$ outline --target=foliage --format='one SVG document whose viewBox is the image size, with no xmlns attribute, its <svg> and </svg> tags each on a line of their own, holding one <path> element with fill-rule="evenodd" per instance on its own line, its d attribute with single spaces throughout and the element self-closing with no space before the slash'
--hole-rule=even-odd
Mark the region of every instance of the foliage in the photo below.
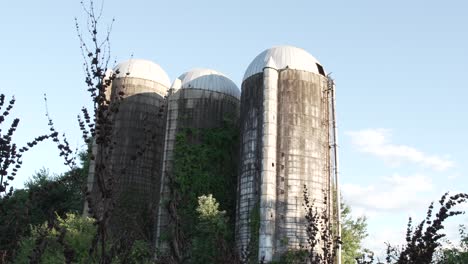
<svg viewBox="0 0 468 264">
<path fill-rule="evenodd" d="M 400 248 L 389 245 L 387 245 L 387 250 L 386 263 L 391 264 L 408 264 L 431 263 L 437 260 L 437 252 L 441 247 L 440 240 L 446 236 L 442 232 L 444 228 L 443 222 L 451 217 L 459 215 L 465 212 L 454 210 L 454 206 L 467 202 L 468 194 L 462 193 L 450 196 L 448 192 L 443 195 L 439 201 L 440 207 L 434 218 L 433 215 L 434 203 L 431 203 L 428 209 L 425 219 L 420 222 L 417 226 L 413 227 L 412 220 L 413 219 L 409 218 L 406 235 L 406 244 Z"/>
<path fill-rule="evenodd" d="M 93 106 L 92 110 L 82 107 L 78 120 L 83 139 L 87 145 L 96 144 L 97 152 L 88 151 L 90 159 L 94 161 L 94 178 L 93 193 L 87 193 L 87 200 L 89 209 L 88 213 L 96 220 L 97 231 L 96 236 L 91 245 L 91 252 L 101 252 L 99 263 L 110 263 L 118 255 L 128 255 L 134 241 L 125 240 L 115 241 L 113 245 L 108 244 L 111 240 L 108 236 L 110 232 L 109 227 L 117 197 L 115 188 L 119 173 L 123 172 L 112 171 L 108 158 L 113 156 L 114 147 L 117 143 L 113 137 L 114 131 L 114 121 L 124 95 L 121 91 L 111 96 L 111 86 L 119 71 L 107 74 L 110 58 L 110 34 L 113 22 L 104 30 L 101 25 L 102 12 L 103 6 L 96 8 L 94 0 L 89 0 L 85 3 L 81 2 L 83 10 L 87 18 L 85 30 L 89 35 L 84 36 L 77 18 L 75 23 L 83 60 L 83 67 L 86 75 L 85 80 Z M 133 155 L 128 159 L 135 160 L 137 155 Z M 140 151 L 142 156 L 144 151 Z"/>
<path fill-rule="evenodd" d="M 5 263 L 15 254 L 19 238 L 29 232 L 29 224 L 31 220 L 27 210 L 28 192 L 27 190 L 15 190 L 9 199 L 3 199 L 0 201 L 1 205 L 0 222 L 0 246 L 1 256 L 0 263 Z"/>
<path fill-rule="evenodd" d="M 194 238 L 194 227 L 200 222 L 197 211 L 198 197 L 209 193 L 217 200 L 226 213 L 229 229 L 226 243 L 230 243 L 233 239 L 236 200 L 237 168 L 237 159 L 238 129 L 231 120 L 225 119 L 222 127 L 216 128 L 192 129 L 185 129 L 177 134 L 174 155 L 174 167 L 171 185 L 174 199 L 172 201 L 176 208 L 176 215 L 171 217 L 181 222 L 173 224 L 180 229 L 179 236 L 171 238 L 183 249 L 186 257 L 190 256 L 190 245 Z"/>
<path fill-rule="evenodd" d="M 253 263 L 257 263 L 259 257 L 258 254 L 259 243 L 260 221 L 260 209 L 259 202 L 257 202 L 252 209 L 250 217 L 250 238 L 249 242 L 248 247 L 243 254 L 242 259 L 246 262 L 253 264 Z"/>
<path fill-rule="evenodd" d="M 175 187 L 182 197 L 180 198 L 189 204 L 188 214 L 192 216 L 196 216 L 195 211 L 198 197 L 207 193 L 212 193 L 214 196 L 226 210 L 230 220 L 234 219 L 235 197 L 235 188 L 237 177 L 237 166 L 236 162 L 238 134 L 238 130 L 230 120 L 226 120 L 221 128 L 187 129 L 177 134 L 176 139 L 174 165 Z"/>
<path fill-rule="evenodd" d="M 14 96 L 6 103 L 6 96 L 0 93 L 0 225 L 0 262 L 5 262 L 10 259 L 15 250 L 18 238 L 21 235 L 25 232 L 25 228 L 21 225 L 27 217 L 24 214 L 24 203 L 28 194 L 21 192 L 15 192 L 12 186 L 9 187 L 11 181 L 13 181 L 23 163 L 22 157 L 24 153 L 28 151 L 39 143 L 57 135 L 53 130 L 50 134 L 43 135 L 36 137 L 31 141 L 27 142 L 25 146 L 21 147 L 14 142 L 13 137 L 19 126 L 20 118 L 13 118 L 10 125 L 5 126 L 5 122 L 7 121 L 14 107 L 16 101 Z M 10 201 L 15 193 L 17 198 Z"/>
<path fill-rule="evenodd" d="M 42 135 L 27 143 L 26 146 L 20 147 L 13 141 L 13 136 L 19 126 L 20 120 L 19 118 L 14 118 L 10 126 L 6 129 L 2 127 L 10 114 L 16 101 L 13 96 L 6 106 L 5 103 L 6 95 L 0 93 L 0 111 L 3 110 L 0 114 L 0 197 L 9 198 L 13 193 L 13 187 L 8 188 L 9 184 L 17 174 L 22 165 L 22 155 L 37 144 L 51 137 L 55 136 L 55 133 L 47 135 Z"/>
<path fill-rule="evenodd" d="M 210 193 L 208 196 L 203 195 L 199 197 L 198 198 L 198 206 L 196 210 L 199 215 L 200 222 L 201 221 L 206 221 L 214 223 L 217 225 L 222 222 L 224 222 L 224 217 L 226 213 L 225 211 L 220 211 L 219 208 L 219 204 L 216 200 Z"/>
<path fill-rule="evenodd" d="M 365 216 L 353 219 L 351 213 L 351 207 L 343 202 L 341 202 L 342 231 L 341 235 L 342 247 L 342 264 L 354 264 L 356 259 L 361 256 L 362 252 L 361 244 L 362 240 L 367 237 L 367 220 Z"/>
<path fill-rule="evenodd" d="M 25 185 L 25 189 L 15 190 L 10 198 L 4 198 L 0 200 L 1 209 L 0 220 L 0 251 L 4 252 L 8 258 L 15 254 L 19 238 L 30 235 L 31 229 L 30 227 L 39 225 L 51 218 L 55 218 L 55 213 L 61 217 L 65 217 L 66 213 L 80 213 L 83 207 L 86 179 L 89 164 L 85 153 L 80 153 L 82 167 L 58 176 L 51 176 L 47 170 L 43 169 L 36 173 Z"/>
<path fill-rule="evenodd" d="M 121 245 L 128 248 L 120 251 L 120 254 L 113 255 L 111 263 L 118 264 L 145 264 L 154 263 L 152 257 L 151 246 L 148 241 L 140 240 L 134 240 L 129 243 L 125 242 L 125 243 Z"/>
<path fill-rule="evenodd" d="M 355 258 L 357 264 L 370 264 L 374 263 L 374 259 L 375 254 L 371 250 L 365 249 L 363 249 L 361 254 Z M 382 264 L 380 261 L 376 264 Z"/>
<path fill-rule="evenodd" d="M 128 262 L 121 262 L 124 263 L 136 263 L 140 264 L 141 263 L 151 263 L 152 255 L 151 248 L 150 244 L 146 241 L 140 240 L 136 240 L 133 244 L 129 255 Z"/>
<path fill-rule="evenodd" d="M 89 247 L 96 234 L 95 220 L 91 218 L 81 216 L 77 214 L 67 213 L 63 218 L 58 215 L 56 216 L 57 224 L 52 228 L 48 227 L 48 223 L 32 227 L 31 235 L 25 237 L 21 240 L 19 252 L 13 263 L 29 263 L 30 257 L 35 248 L 35 244 L 41 236 L 45 237 L 43 241 L 46 245 L 40 259 L 40 263 L 66 263 L 67 259 L 73 263 L 99 263 L 100 257 L 100 251 L 93 255 L 89 251 Z M 136 240 L 125 254 L 116 254 L 111 263 L 119 264 L 128 263 L 151 263 L 151 247 L 147 242 L 140 240 Z"/>
<path fill-rule="evenodd" d="M 342 243 L 339 237 L 336 236 L 333 226 L 333 219 L 328 218 L 327 208 L 326 210 L 328 204 L 326 195 L 324 195 L 325 198 L 323 202 L 323 209 L 320 210 L 315 207 L 313 201 L 310 201 L 307 187 L 305 184 L 303 193 L 305 214 L 307 239 L 308 245 L 303 246 L 308 252 L 307 257 L 303 262 L 314 263 L 334 263 L 336 256 L 336 250 L 338 243 Z"/>
<path fill-rule="evenodd" d="M 229 246 L 226 242 L 229 238 L 229 230 L 225 213 L 227 212 L 219 210 L 219 204 L 211 194 L 207 196 L 203 195 L 198 198 L 198 206 L 196 210 L 198 214 L 198 222 L 196 226 L 192 244 L 192 259 L 191 263 L 199 264 L 210 263 L 222 263 L 225 256 L 225 252 L 229 250 Z"/>
<path fill-rule="evenodd" d="M 125 251 L 126 247 L 130 248 L 137 240 L 147 241 L 148 243 L 153 240 L 153 234 L 154 220 L 152 216 L 154 204 L 141 203 L 141 199 L 138 195 L 138 189 L 131 185 L 127 185 L 125 190 L 121 192 L 116 200 L 116 206 L 112 213 L 113 214 L 108 224 L 108 228 L 110 232 L 109 241 L 118 242 L 120 248 Z"/>
<path fill-rule="evenodd" d="M 85 82 L 93 105 L 93 109 L 82 108 L 78 120 L 84 142 L 90 145 L 94 141 L 96 151 L 87 153 L 94 162 L 94 177 L 93 190 L 86 195 L 89 209 L 88 213 L 96 220 L 97 230 L 96 238 L 91 246 L 93 251 L 98 250 L 103 253 L 99 263 L 111 263 L 115 257 L 128 256 L 137 239 L 144 239 L 149 242 L 153 233 L 150 229 L 154 227 L 152 221 L 154 209 L 149 209 L 150 205 L 134 199 L 126 200 L 135 190 L 131 184 L 123 187 L 129 192 L 121 193 L 122 178 L 129 170 L 128 164 L 142 157 L 148 149 L 156 144 L 158 132 L 147 127 L 143 128 L 143 142 L 132 142 L 135 151 L 127 156 L 128 160 L 120 161 L 115 160 L 115 150 L 121 142 L 117 142 L 115 127 L 115 122 L 119 117 L 119 109 L 125 99 L 124 89 L 117 89 L 112 85 L 120 70 L 109 72 L 110 52 L 110 37 L 113 21 L 104 29 L 101 24 L 103 1 L 86 0 L 81 2 L 86 18 L 86 23 L 84 27 L 86 34 L 82 34 L 79 22 L 75 19 L 77 33 L 83 58 L 83 67 L 86 75 Z M 161 105 L 158 114 L 150 115 L 150 118 L 160 119 L 164 117 L 164 105 Z M 127 204 L 123 206 L 130 210 L 126 211 L 120 206 L 123 200 Z M 140 228 L 134 232 L 137 228 L 125 228 L 129 226 Z M 119 162 L 123 166 L 114 166 Z M 120 232 L 123 228 L 127 232 Z M 100 6 L 94 2 L 100 2 Z M 125 72 L 126 76 L 131 73 Z"/>
<path fill-rule="evenodd" d="M 468 236 L 466 226 L 460 225 L 459 229 L 460 239 L 459 245 L 441 249 L 438 254 L 436 261 L 437 264 L 461 264 L 468 263 Z"/>
<path fill-rule="evenodd" d="M 57 225 L 53 228 L 49 228 L 47 223 L 33 227 L 30 235 L 21 239 L 19 252 L 13 263 L 28 263 L 35 247 L 35 244 L 41 236 L 45 236 L 43 242 L 46 246 L 40 259 L 40 263 L 65 263 L 67 258 L 72 259 L 74 263 L 90 263 L 94 261 L 90 258 L 88 250 L 96 231 L 93 218 L 83 217 L 68 212 L 63 218 L 57 215 Z M 60 243 L 61 236 L 64 236 L 62 243 Z M 71 249 L 70 251 L 67 247 Z"/>
<path fill-rule="evenodd" d="M 277 264 L 297 264 L 306 263 L 309 253 L 307 250 L 290 250 L 280 257 L 280 260 L 276 262 L 272 262 L 272 263 Z"/>
</svg>

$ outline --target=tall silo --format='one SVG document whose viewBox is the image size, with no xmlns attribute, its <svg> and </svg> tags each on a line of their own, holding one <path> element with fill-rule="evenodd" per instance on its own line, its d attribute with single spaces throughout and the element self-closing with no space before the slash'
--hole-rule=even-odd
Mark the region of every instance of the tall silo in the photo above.
<svg viewBox="0 0 468 264">
<path fill-rule="evenodd" d="M 175 80 L 169 91 L 164 155 L 161 191 L 161 199 L 157 221 L 157 228 L 156 235 L 157 241 L 156 248 L 162 256 L 174 255 L 170 248 L 174 251 L 173 240 L 175 223 L 174 208 L 178 205 L 174 205 L 174 190 L 169 186 L 174 180 L 176 145 L 176 138 L 182 131 L 197 131 L 202 132 L 210 129 L 223 128 L 227 117 L 237 128 L 240 108 L 240 90 L 230 79 L 221 73 L 208 69 L 193 69 L 183 74 Z M 232 189 L 233 209 L 235 205 L 236 172 L 232 172 L 232 186 L 216 186 L 217 190 L 210 190 L 217 192 L 221 190 L 228 191 Z M 190 144 L 203 143 L 202 133 L 194 132 L 191 136 Z M 238 154 L 234 157 L 237 168 Z M 239 148 L 232 146 L 237 154 Z M 217 178 L 224 175 L 216 175 Z M 231 150 L 225 149 L 226 153 Z"/>
<path fill-rule="evenodd" d="M 104 158 L 104 164 L 108 173 L 107 179 L 112 178 L 112 198 L 115 205 L 110 220 L 111 235 L 117 239 L 152 239 L 153 221 L 159 199 L 159 194 L 160 182 L 164 138 L 165 112 L 165 99 L 170 83 L 169 77 L 160 66 L 150 61 L 139 59 L 132 59 L 118 64 L 113 71 L 117 73 L 111 87 L 111 100 L 119 100 L 118 112 L 115 113 L 111 139 L 113 148 L 110 155 Z M 97 186 L 94 168 L 91 168 L 88 183 L 92 188 L 91 194 L 96 198 L 96 210 L 99 210 L 99 190 Z M 122 99 L 117 99 L 120 92 L 124 93 Z M 95 146 L 93 152 L 99 152 Z"/>
<path fill-rule="evenodd" d="M 258 55 L 247 68 L 242 84 L 240 127 L 241 131 L 240 146 L 241 154 L 236 215 L 236 239 L 239 250 L 258 250 L 258 257 L 268 261 L 277 258 L 288 250 L 307 246 L 305 211 L 303 204 L 304 185 L 308 187 L 309 196 L 318 208 L 328 209 L 324 204 L 324 192 L 330 192 L 329 149 L 329 104 L 327 88 L 327 78 L 323 69 L 319 62 L 305 50 L 289 46 L 278 46 L 266 50 Z"/>
</svg>

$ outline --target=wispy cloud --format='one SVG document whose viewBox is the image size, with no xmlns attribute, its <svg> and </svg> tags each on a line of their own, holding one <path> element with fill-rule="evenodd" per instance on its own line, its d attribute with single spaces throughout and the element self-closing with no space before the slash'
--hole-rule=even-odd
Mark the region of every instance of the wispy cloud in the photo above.
<svg viewBox="0 0 468 264">
<path fill-rule="evenodd" d="M 368 216 L 369 232 L 369 236 L 363 242 L 364 248 L 369 248 L 379 257 L 385 256 L 385 243 L 389 243 L 394 246 L 405 244 L 405 234 L 408 217 L 411 216 L 413 220 L 413 224 L 417 224 L 425 218 L 427 209 L 431 201 L 436 202 L 433 217 L 440 207 L 437 202 L 438 198 L 434 194 L 436 187 L 428 177 L 421 175 L 416 175 L 405 177 L 396 174 L 392 176 L 382 178 L 374 185 L 370 185 L 362 187 L 351 184 L 344 184 L 342 188 L 342 192 L 344 196 L 345 202 L 351 206 L 354 217 L 364 215 Z M 456 221 L 448 221 L 444 223 L 444 233 L 450 241 L 459 241 L 458 224 L 468 221 L 468 217 L 463 215 L 457 217 Z M 468 203 L 457 205 L 455 210 L 468 211 Z M 451 195 L 458 193 L 456 192 L 450 192 Z"/>
<path fill-rule="evenodd" d="M 358 149 L 359 151 L 375 155 L 394 165 L 397 165 L 403 162 L 411 162 L 432 168 L 439 171 L 445 170 L 454 166 L 454 162 L 452 160 L 435 155 L 430 155 L 410 146 L 390 143 L 391 131 L 387 129 L 367 129 L 363 130 L 346 132 L 347 135 L 351 136 L 352 142 Z"/>
<path fill-rule="evenodd" d="M 424 175 L 418 174 L 407 176 L 403 176 L 399 174 L 394 174 L 387 177 L 382 177 L 370 184 L 343 184 L 341 190 L 345 203 L 350 205 L 352 209 L 352 215 L 355 217 L 364 215 L 368 217 L 369 231 L 369 237 L 363 241 L 364 248 L 368 248 L 375 252 L 378 257 L 385 256 L 385 243 L 388 242 L 393 245 L 401 245 L 404 241 L 407 220 L 409 216 L 414 216 L 418 219 L 425 216 L 424 213 L 429 205 L 435 188 L 431 178 Z"/>
<path fill-rule="evenodd" d="M 429 205 L 420 197 L 424 193 L 433 191 L 433 184 L 431 178 L 421 175 L 416 175 L 404 177 L 397 174 L 392 176 L 382 178 L 377 184 L 364 186 L 353 184 L 343 184 L 341 190 L 346 201 L 353 207 L 365 214 L 372 214 L 376 212 L 405 211 L 409 212 L 418 209 L 424 208 Z"/>
</svg>

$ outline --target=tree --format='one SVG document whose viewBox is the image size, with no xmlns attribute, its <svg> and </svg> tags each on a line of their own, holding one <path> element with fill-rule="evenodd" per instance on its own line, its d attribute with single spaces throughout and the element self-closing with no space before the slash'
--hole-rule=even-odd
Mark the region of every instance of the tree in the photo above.
<svg viewBox="0 0 468 264">
<path fill-rule="evenodd" d="M 18 199 L 11 201 L 10 200 L 15 193 L 13 187 L 9 186 L 11 181 L 13 181 L 23 163 L 22 157 L 24 153 L 28 151 L 36 145 L 41 142 L 52 137 L 56 136 L 55 132 L 48 134 L 36 137 L 31 141 L 26 143 L 22 148 L 14 142 L 13 137 L 20 123 L 20 119 L 14 117 L 9 126 L 4 126 L 9 117 L 16 101 L 13 96 L 6 104 L 6 96 L 0 93 L 0 219 L 1 223 L 0 230 L 0 262 L 5 262 L 9 260 L 14 252 L 18 237 L 24 233 L 24 226 L 21 224 L 24 219 L 24 201 L 27 200 L 27 194 L 23 192 L 17 192 Z"/>
<path fill-rule="evenodd" d="M 12 110 L 16 101 L 13 96 L 6 106 L 5 103 L 6 95 L 0 93 L 0 110 L 4 112 L 0 112 L 0 197 L 8 199 L 13 193 L 13 187 L 8 188 L 9 184 L 17 174 L 23 163 L 22 160 L 22 155 L 36 145 L 41 142 L 52 137 L 56 136 L 55 133 L 39 136 L 35 138 L 24 146 L 20 148 L 13 140 L 13 136 L 18 127 L 20 122 L 20 118 L 15 118 L 14 117 L 9 127 L 4 127 L 4 122 L 6 121 Z"/>
<path fill-rule="evenodd" d="M 52 228 L 48 227 L 48 222 L 33 227 L 30 235 L 21 238 L 19 251 L 13 263 L 29 263 L 30 257 L 36 247 L 38 241 L 46 245 L 39 259 L 40 263 L 49 263 L 53 264 L 70 263 L 98 263 L 102 254 L 89 254 L 89 247 L 96 235 L 97 229 L 93 218 L 86 217 L 73 213 L 67 213 L 63 217 L 56 215 L 57 224 Z M 131 263 L 152 263 L 151 246 L 144 241 L 136 240 L 129 249 L 127 254 L 116 254 L 112 263 L 118 264 Z"/>
<path fill-rule="evenodd" d="M 21 240 L 19 252 L 13 263 L 28 263 L 30 257 L 38 242 L 46 244 L 40 258 L 40 263 L 92 263 L 94 262 L 88 252 L 89 247 L 96 233 L 96 229 L 93 218 L 84 217 L 71 213 L 67 213 L 64 217 L 57 215 L 56 219 L 58 223 L 53 228 L 49 228 L 47 223 L 33 227 L 30 235 L 25 237 Z"/>
<path fill-rule="evenodd" d="M 192 263 L 221 263 L 223 260 L 223 251 L 227 250 L 226 246 L 226 241 L 229 233 L 227 224 L 226 211 L 221 211 L 219 208 L 219 204 L 211 194 L 207 196 L 205 195 L 198 197 L 198 206 L 196 210 L 198 214 L 198 222 L 195 228 L 195 233 L 192 241 Z"/>
<path fill-rule="evenodd" d="M 459 227 L 460 241 L 458 246 L 451 245 L 451 247 L 442 249 L 438 252 L 438 256 L 435 264 L 461 264 L 468 263 L 468 236 L 466 226 L 460 225 Z"/>
<path fill-rule="evenodd" d="M 82 166 L 61 175 L 52 176 L 47 169 L 42 169 L 34 175 L 25 185 L 25 189 L 20 189 L 16 190 L 7 198 L 3 197 L 0 201 L 1 208 L 0 221 L 0 250 L 5 261 L 15 254 L 18 244 L 20 238 L 31 234 L 31 227 L 41 225 L 49 219 L 54 219 L 56 216 L 63 217 L 68 213 L 81 213 L 83 206 L 85 191 L 86 177 L 88 170 L 88 160 L 85 152 L 80 154 Z"/>
<path fill-rule="evenodd" d="M 368 236 L 367 231 L 367 220 L 365 216 L 353 218 L 351 214 L 351 207 L 345 203 L 341 202 L 342 229 L 342 263 L 347 264 L 354 264 L 357 258 L 361 256 L 363 250 L 361 244 L 363 239 Z"/>
<path fill-rule="evenodd" d="M 437 260 L 437 253 L 441 247 L 441 240 L 446 236 L 443 232 L 444 226 L 444 221 L 451 217 L 463 214 L 465 213 L 463 211 L 455 210 L 455 206 L 467 202 L 468 198 L 468 193 L 460 193 L 450 196 L 448 192 L 443 195 L 439 201 L 440 207 L 433 218 L 434 203 L 431 203 L 428 209 L 425 219 L 421 221 L 418 225 L 414 226 L 411 218 L 409 219 L 407 228 L 406 239 L 406 243 L 400 248 L 392 247 L 391 245 L 387 245 L 387 256 L 386 260 L 389 264 L 393 263 L 398 264 L 408 264 L 431 263 Z"/>
</svg>

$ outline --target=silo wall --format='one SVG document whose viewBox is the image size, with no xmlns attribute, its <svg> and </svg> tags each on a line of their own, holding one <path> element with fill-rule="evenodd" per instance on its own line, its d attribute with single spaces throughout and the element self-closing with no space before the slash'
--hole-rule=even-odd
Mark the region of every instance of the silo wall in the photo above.
<svg viewBox="0 0 468 264">
<path fill-rule="evenodd" d="M 113 149 L 110 156 L 103 159 L 113 181 L 112 195 L 115 206 L 110 219 L 110 225 L 111 235 L 116 239 L 152 239 L 153 229 L 152 221 L 156 216 L 156 209 L 159 199 L 160 177 L 161 173 L 165 118 L 165 100 L 162 94 L 166 94 L 168 88 L 156 82 L 140 78 L 129 77 L 125 78 L 116 78 L 112 85 L 112 96 L 114 100 L 121 90 L 124 94 L 115 117 L 112 135 Z M 90 170 L 94 184 L 92 193 L 99 205 L 99 193 L 94 175 L 94 170 Z"/>
<path fill-rule="evenodd" d="M 240 127 L 240 160 L 238 186 L 238 190 L 236 214 L 236 240 L 239 250 L 243 251 L 248 250 L 254 250 L 258 245 L 258 238 L 253 236 L 258 235 L 258 228 L 254 221 L 258 218 L 260 202 L 259 192 L 260 186 L 260 174 L 262 166 L 261 160 L 262 156 L 262 140 L 261 136 L 263 133 L 263 74 L 257 74 L 244 81 L 242 85 L 241 102 Z M 250 244 L 251 238 L 253 245 Z"/>
<path fill-rule="evenodd" d="M 159 207 L 156 236 L 157 240 L 156 247 L 160 254 L 164 255 L 171 254 L 170 249 L 171 242 L 168 239 L 173 231 L 173 225 L 171 213 L 169 208 L 171 207 L 170 202 L 173 198 L 170 188 L 171 177 L 173 177 L 174 154 L 177 134 L 186 129 L 199 129 L 222 128 L 226 118 L 230 118 L 237 125 L 239 118 L 240 101 L 236 97 L 222 93 L 203 89 L 189 88 L 182 88 L 180 90 L 169 90 L 166 129 L 165 144 L 163 166 L 163 173 L 161 189 L 161 200 Z M 199 138 L 192 138 L 191 142 L 196 142 L 200 140 Z M 227 186 L 219 186 L 219 188 L 227 188 Z"/>
<path fill-rule="evenodd" d="M 238 247 L 242 249 L 258 243 L 259 258 L 265 257 L 267 261 L 277 258 L 289 249 L 298 249 L 302 246 L 307 246 L 305 211 L 303 206 L 304 186 L 307 186 L 310 199 L 314 201 L 314 207 L 325 208 L 324 199 L 324 192 L 328 192 L 329 175 L 328 168 L 329 153 L 328 130 L 328 106 L 326 78 L 321 75 L 303 71 L 290 69 L 279 70 L 277 76 L 266 73 L 266 68 L 263 73 L 256 74 L 246 79 L 242 84 L 241 113 L 241 164 L 239 181 L 236 236 Z M 272 109 L 272 103 L 267 103 L 271 94 L 265 93 L 265 85 L 275 80 L 264 80 L 273 76 L 277 78 L 276 109 Z M 271 136 L 271 131 L 266 131 L 271 125 L 271 120 L 276 120 L 276 136 Z M 276 194 L 271 196 L 271 188 L 275 188 Z M 273 156 L 277 162 L 269 162 Z M 255 227 L 254 221 L 260 222 Z M 277 140 L 273 145 L 271 140 Z M 275 173 L 268 173 L 273 169 Z M 277 153 L 271 156 L 272 151 Z"/>
</svg>

